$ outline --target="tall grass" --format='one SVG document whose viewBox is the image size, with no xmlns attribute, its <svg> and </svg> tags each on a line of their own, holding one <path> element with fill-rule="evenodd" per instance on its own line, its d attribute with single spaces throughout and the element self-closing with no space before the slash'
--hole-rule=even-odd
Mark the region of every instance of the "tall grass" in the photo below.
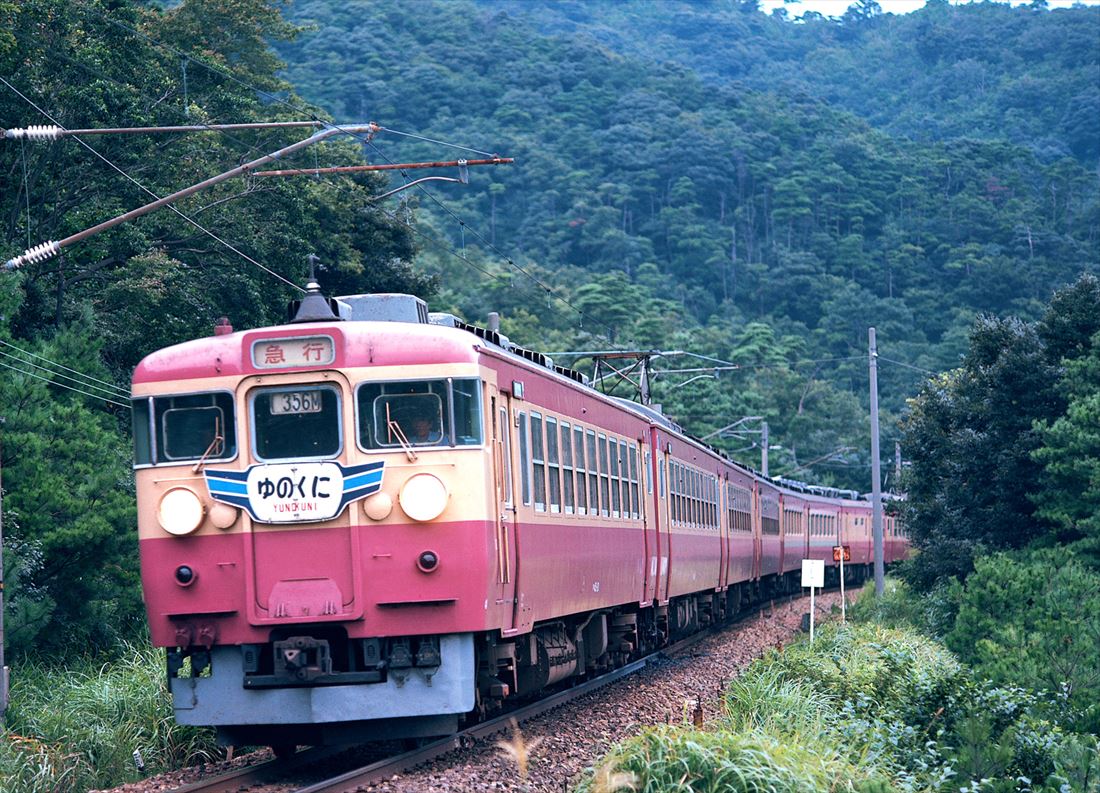
<svg viewBox="0 0 1100 793">
<path fill-rule="evenodd" d="M 771 650 L 728 686 L 725 699 L 726 716 L 709 732 L 682 727 L 654 729 L 619 745 L 602 766 L 632 774 L 637 790 L 651 792 L 808 793 L 880 793 L 939 790 L 948 777 L 932 739 L 938 716 L 949 704 L 964 680 L 963 669 L 949 652 L 918 634 L 871 626 L 825 626 L 812 646 L 807 641 L 791 645 L 781 652 Z M 598 793 L 594 777 L 582 784 L 581 790 Z"/>
<path fill-rule="evenodd" d="M 148 774 L 215 757 L 216 749 L 212 731 L 180 726 L 174 720 L 166 686 L 163 650 L 126 643 L 117 658 L 108 662 L 87 660 L 66 667 L 41 661 L 26 661 L 13 669 L 11 698 L 6 727 L 0 734 L 0 790 L 24 793 L 51 793 L 109 787 L 140 778 L 132 753 L 139 750 Z"/>
<path fill-rule="evenodd" d="M 787 740 L 760 730 L 744 733 L 699 731 L 688 726 L 663 726 L 650 729 L 620 745 L 604 762 L 627 776 L 619 788 L 600 786 L 594 778 L 580 787 L 587 793 L 611 793 L 628 790 L 644 793 L 823 793 L 834 791 L 857 791 L 863 793 L 888 793 L 893 789 L 867 771 L 854 767 L 830 746 L 817 743 Z"/>
</svg>

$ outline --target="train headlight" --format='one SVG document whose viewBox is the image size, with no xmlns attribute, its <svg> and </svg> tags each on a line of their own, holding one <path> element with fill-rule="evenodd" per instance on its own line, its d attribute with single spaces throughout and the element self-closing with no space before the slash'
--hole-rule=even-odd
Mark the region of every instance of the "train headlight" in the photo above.
<svg viewBox="0 0 1100 793">
<path fill-rule="evenodd" d="M 447 504 L 448 494 L 446 487 L 438 477 L 427 473 L 421 473 L 413 476 L 402 487 L 399 496 L 399 502 L 403 511 L 411 518 L 418 521 L 431 521 L 441 514 Z"/>
<path fill-rule="evenodd" d="M 160 500 L 157 511 L 158 520 L 163 529 L 174 536 L 185 536 L 195 531 L 202 522 L 204 514 L 204 507 L 198 496 L 192 491 L 186 488 L 174 488 L 167 491 Z"/>
</svg>

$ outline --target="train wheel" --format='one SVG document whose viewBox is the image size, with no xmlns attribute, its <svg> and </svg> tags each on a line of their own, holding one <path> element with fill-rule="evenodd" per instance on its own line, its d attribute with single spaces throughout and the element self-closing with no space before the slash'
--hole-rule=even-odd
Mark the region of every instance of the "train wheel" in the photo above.
<svg viewBox="0 0 1100 793">
<path fill-rule="evenodd" d="M 273 753 L 277 759 L 285 759 L 295 754 L 297 750 L 297 746 L 293 744 L 275 744 L 270 747 Z"/>
</svg>

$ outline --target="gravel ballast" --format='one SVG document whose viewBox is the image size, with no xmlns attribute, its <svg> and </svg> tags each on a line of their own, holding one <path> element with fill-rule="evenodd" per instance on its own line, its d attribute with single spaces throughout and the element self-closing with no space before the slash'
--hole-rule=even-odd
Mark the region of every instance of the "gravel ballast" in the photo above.
<svg viewBox="0 0 1100 793">
<path fill-rule="evenodd" d="M 643 727 L 656 724 L 692 722 L 701 716 L 704 724 L 719 715 L 724 685 L 768 649 L 791 642 L 799 633 L 803 614 L 809 611 L 808 596 L 788 602 L 776 601 L 757 614 L 707 637 L 675 657 L 658 659 L 639 672 L 523 723 L 516 734 L 509 731 L 475 742 L 470 748 L 457 750 L 396 777 L 360 789 L 374 793 L 434 793 L 462 791 L 523 791 L 527 793 L 564 793 L 615 744 L 637 733 Z M 174 772 L 116 788 L 110 793 L 147 793 L 170 790 L 205 776 L 229 771 L 229 763 L 217 763 Z M 840 594 L 832 591 L 816 598 L 817 622 L 828 619 L 835 605 L 839 610 Z M 247 788 L 252 793 L 271 793 L 295 789 L 284 784 Z M 232 762 L 256 762 L 269 757 L 268 752 L 257 752 Z M 526 758 L 526 779 L 521 778 L 518 760 Z"/>
</svg>

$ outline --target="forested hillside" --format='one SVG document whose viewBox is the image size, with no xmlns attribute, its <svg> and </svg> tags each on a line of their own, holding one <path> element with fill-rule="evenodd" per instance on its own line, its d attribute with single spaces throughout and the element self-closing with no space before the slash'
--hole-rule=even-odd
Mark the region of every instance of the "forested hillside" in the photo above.
<svg viewBox="0 0 1100 793">
<path fill-rule="evenodd" d="M 938 2 L 906 18 L 882 14 L 865 2 L 842 18 L 797 24 L 753 10 L 754 3 L 424 2 L 414 15 L 400 2 L 332 3 L 303 0 L 289 9 L 294 21 L 309 28 L 293 42 L 278 45 L 293 84 L 342 120 L 370 118 L 400 130 L 517 157 L 517 165 L 474 173 L 469 189 L 438 188 L 447 209 L 413 191 L 423 236 L 446 241 L 479 269 L 426 243 L 419 261 L 442 277 L 435 304 L 476 319 L 492 308 L 503 312 L 508 333 L 545 349 L 573 350 L 614 345 L 685 349 L 741 364 L 748 370 L 676 389 L 673 376 L 654 390 L 668 412 L 701 435 L 748 413 L 770 418 L 783 472 L 866 487 L 866 453 L 836 453 L 809 472 L 793 467 L 841 448 L 864 449 L 865 358 L 867 326 L 876 325 L 884 356 L 936 372 L 957 365 L 974 317 L 983 312 L 1035 318 L 1054 288 L 1097 265 L 1100 223 L 1095 162 L 1096 39 L 1100 9 L 1048 12 L 990 4 L 954 7 Z M 921 374 L 893 364 L 882 370 L 884 404 L 899 412 Z M 367 155 L 376 161 L 438 157 L 435 144 L 383 140 Z M 547 298 L 547 283 L 582 313 Z M 506 262 L 510 257 L 543 282 L 537 284 Z"/>
<path fill-rule="evenodd" d="M 325 118 L 378 121 L 389 129 L 372 140 L 325 144 L 292 161 L 304 165 L 477 157 L 476 151 L 516 157 L 515 165 L 471 170 L 470 185 L 438 184 L 375 203 L 387 180 L 368 176 L 232 181 L 178 204 L 189 220 L 165 209 L 74 246 L 58 258 L 0 274 L 0 394 L 4 423 L 3 460 L 8 643 L 16 649 L 105 646 L 137 624 L 127 385 L 130 367 L 151 350 L 208 332 L 221 314 L 241 329 L 276 321 L 305 275 L 307 254 L 320 255 L 324 288 L 336 293 L 409 290 L 477 322 L 496 309 L 513 339 L 551 351 L 637 347 L 693 353 L 661 359 L 653 394 L 671 415 L 700 437 L 744 416 L 763 416 L 771 424 L 772 473 L 868 489 L 866 327 L 878 328 L 885 451 L 898 435 L 893 419 L 929 372 L 957 366 L 979 312 L 1039 320 L 1054 289 L 1097 267 L 1100 226 L 1094 143 L 1097 9 L 1056 12 L 995 6 L 933 7 L 902 19 L 876 14 L 868 4 L 842 20 L 795 24 L 742 3 L 332 2 L 300 0 L 287 10 L 277 0 L 188 0 L 166 7 L 122 1 L 0 0 L 0 127 L 60 123 L 70 128 Z M 88 138 L 99 156 L 70 138 L 50 144 L 6 139 L 0 146 L 0 260 L 84 228 L 212 175 L 309 134 L 308 131 Z M 749 438 L 716 441 L 751 464 L 760 459 Z M 1073 448 L 1056 413 L 1047 412 L 1052 440 Z"/>
<path fill-rule="evenodd" d="M 1070 155 L 1094 165 L 1100 152 L 1097 123 L 1100 118 L 1100 9 L 1093 6 L 1047 12 L 1042 1 L 1024 9 L 989 1 L 958 4 L 944 0 L 928 0 L 921 12 L 892 15 L 890 1 L 854 0 L 838 21 L 794 5 L 767 16 L 757 10 L 757 3 L 678 0 L 623 3 L 592 3 L 581 0 L 479 0 L 482 5 L 519 15 L 545 33 L 586 35 L 615 51 L 657 60 L 673 60 L 691 67 L 710 85 L 737 80 L 751 89 L 814 96 L 857 115 L 889 133 L 923 141 L 941 141 L 965 137 L 1006 140 L 1032 149 L 1047 161 Z"/>
</svg>

